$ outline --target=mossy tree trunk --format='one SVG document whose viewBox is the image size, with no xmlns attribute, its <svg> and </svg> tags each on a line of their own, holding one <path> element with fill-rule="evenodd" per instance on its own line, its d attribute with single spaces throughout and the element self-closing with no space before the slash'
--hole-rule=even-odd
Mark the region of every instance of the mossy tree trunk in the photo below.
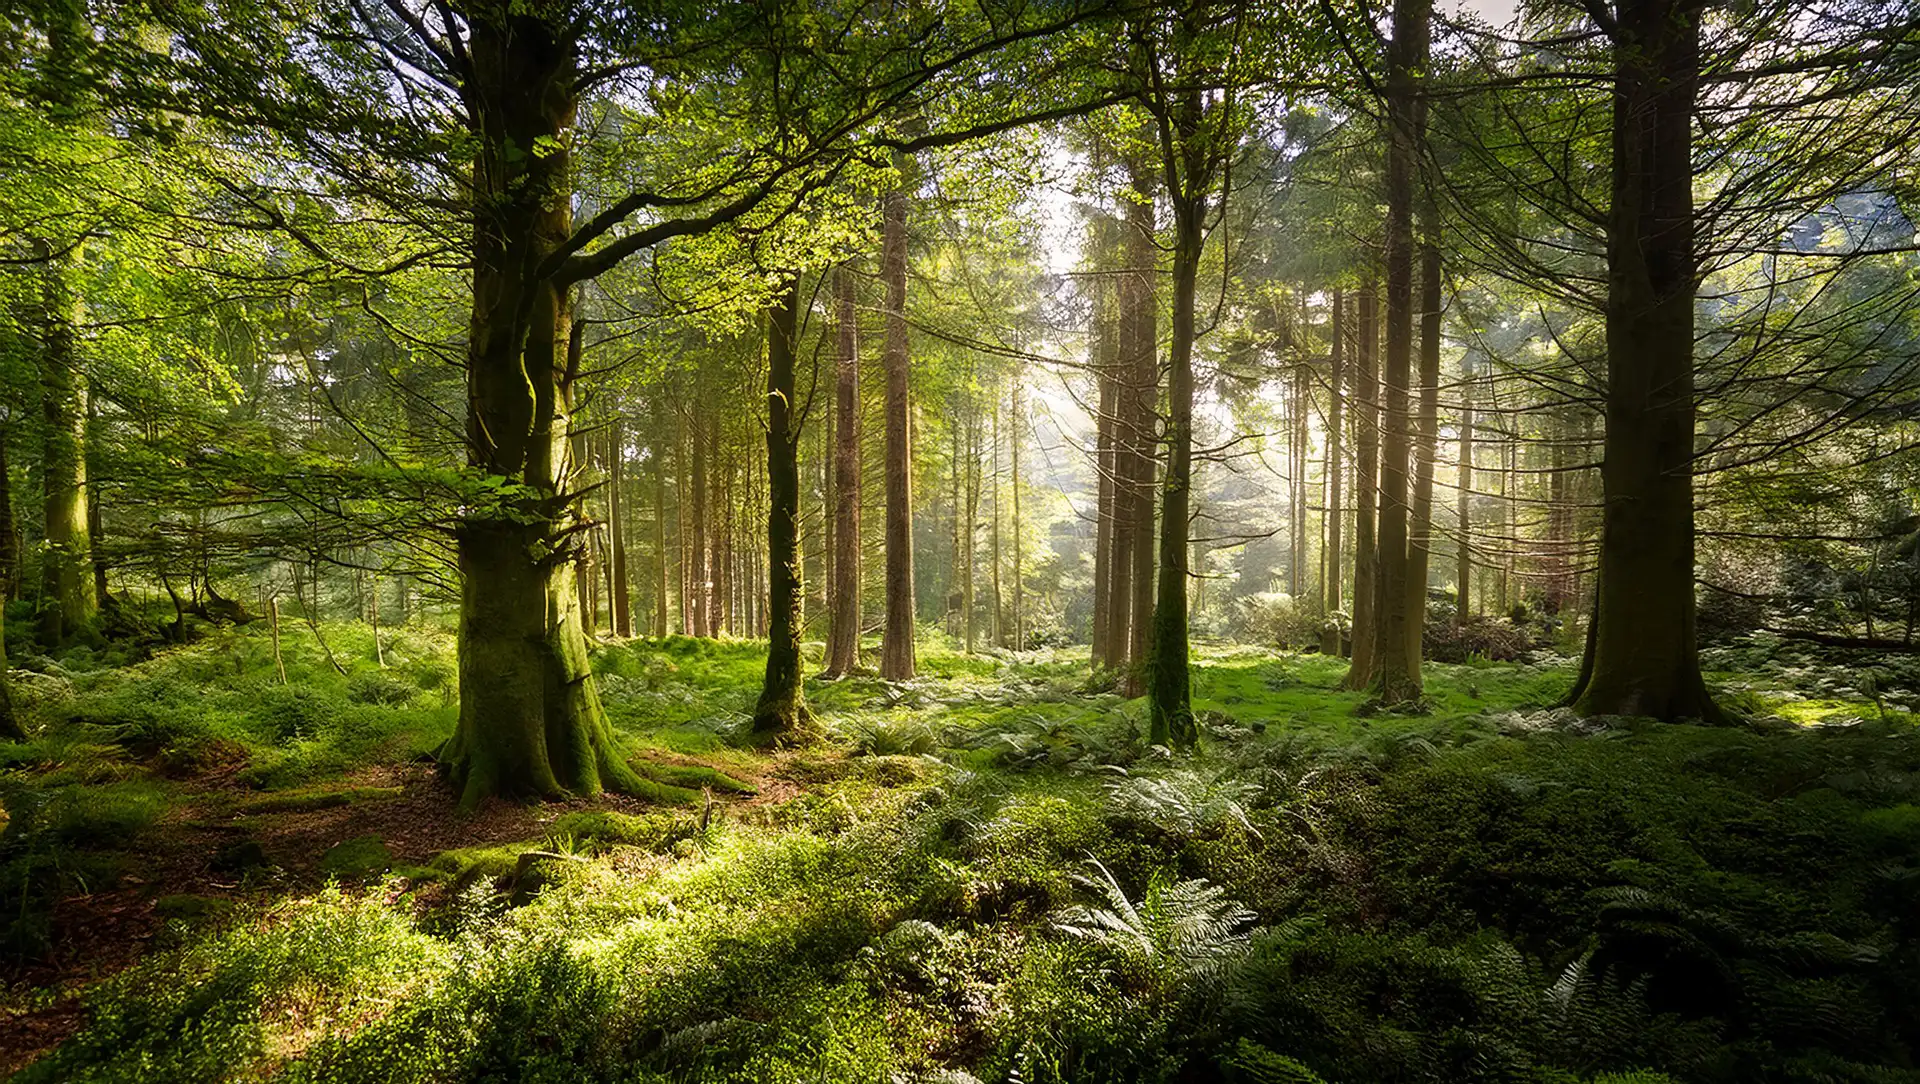
<svg viewBox="0 0 1920 1084">
<path fill-rule="evenodd" d="M 67 643 L 93 621 L 99 606 L 94 590 L 86 462 L 87 384 L 77 346 L 80 305 L 71 288 L 73 253 L 56 253 L 43 243 L 36 255 L 43 259 L 40 302 L 43 516 L 45 545 L 39 613 L 42 639 L 51 646 Z"/>
<path fill-rule="evenodd" d="M 1191 504 L 1194 383 L 1192 356 L 1196 333 L 1197 276 L 1204 243 L 1205 187 L 1195 193 L 1190 176 L 1188 185 L 1174 187 L 1173 301 L 1166 424 L 1166 466 L 1162 489 L 1159 565 L 1148 672 L 1150 740 L 1156 744 L 1191 747 L 1198 737 L 1191 705 L 1187 585 L 1190 558 L 1188 533 Z M 1200 109 L 1196 100 L 1183 108 L 1197 128 Z"/>
<path fill-rule="evenodd" d="M 1700 5 L 1686 0 L 1620 0 L 1610 27 L 1615 59 L 1612 165 L 1613 186 L 1608 239 L 1609 293 L 1606 314 L 1608 371 L 1603 471 L 1604 515 L 1595 608 L 1582 675 L 1568 699 L 1582 713 L 1721 720 L 1700 672 L 1695 629 L 1693 466 L 1696 413 L 1693 360 L 1696 283 L 1691 128 L 1700 75 Z"/>
<path fill-rule="evenodd" d="M 561 288 L 536 270 L 570 233 L 569 139 L 576 114 L 574 46 L 554 25 L 503 3 L 469 10 L 471 76 L 466 90 L 476 136 L 473 304 L 468 352 L 468 462 L 478 473 L 502 480 L 498 500 L 467 515 L 456 533 L 462 586 L 459 632 L 460 717 L 442 758 L 466 808 L 490 796 L 555 797 L 640 788 L 640 779 L 619 757 L 589 669 L 575 570 L 582 544 L 569 440 L 573 371 L 568 362 L 570 312 Z"/>
<path fill-rule="evenodd" d="M 768 515 L 767 529 L 769 588 L 768 656 L 762 689 L 752 723 L 754 735 L 763 740 L 788 741 L 803 733 L 811 720 L 804 698 L 801 650 L 800 488 L 798 459 L 801 425 L 796 406 L 797 388 L 795 366 L 800 284 L 797 275 L 784 289 L 770 314 L 766 387 Z"/>
<path fill-rule="evenodd" d="M 79 237 L 59 240 L 35 239 L 32 254 L 39 270 L 36 319 L 40 340 L 41 461 L 44 551 L 38 615 L 42 641 L 51 646 L 63 645 L 92 623 L 100 606 L 93 580 L 86 449 L 88 382 L 79 348 L 79 329 L 85 318 L 82 303 L 72 284 L 82 248 Z M 49 5 L 44 12 L 48 49 L 42 85 L 49 114 L 57 123 L 77 128 L 98 123 L 87 114 L 95 102 L 88 56 L 94 38 L 82 4 L 65 2 Z"/>
</svg>

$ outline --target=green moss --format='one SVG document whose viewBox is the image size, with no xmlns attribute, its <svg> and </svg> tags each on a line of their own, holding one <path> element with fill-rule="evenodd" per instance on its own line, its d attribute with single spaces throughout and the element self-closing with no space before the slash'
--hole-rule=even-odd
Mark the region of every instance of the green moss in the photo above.
<svg viewBox="0 0 1920 1084">
<path fill-rule="evenodd" d="M 403 787 L 352 787 L 341 789 L 324 789 L 272 795 L 246 801 L 238 809 L 239 813 L 251 815 L 290 812 L 307 812 L 399 797 L 405 792 Z"/>
<path fill-rule="evenodd" d="M 391 864 L 392 852 L 378 834 L 366 834 L 335 845 L 326 851 L 318 864 L 321 871 L 330 875 L 350 879 L 363 879 L 386 871 Z"/>
</svg>

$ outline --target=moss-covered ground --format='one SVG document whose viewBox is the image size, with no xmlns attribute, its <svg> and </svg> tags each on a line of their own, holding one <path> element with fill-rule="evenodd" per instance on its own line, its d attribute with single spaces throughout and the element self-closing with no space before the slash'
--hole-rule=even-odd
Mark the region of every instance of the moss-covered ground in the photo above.
<svg viewBox="0 0 1920 1084">
<path fill-rule="evenodd" d="M 1203 647 L 1194 679 L 1204 746 L 1180 756 L 1143 743 L 1144 712 L 1090 673 L 1083 652 L 971 657 L 927 643 L 920 681 L 808 683 L 827 741 L 771 754 L 742 742 L 763 656 L 757 644 L 674 639 L 601 645 L 594 662 L 616 729 L 656 795 L 457 813 L 430 760 L 454 722 L 451 638 L 430 626 L 383 631 L 384 668 L 364 627 L 327 629 L 344 675 L 299 636 L 282 643 L 290 682 L 280 684 L 264 632 L 228 629 L 136 664 L 87 652 L 15 661 L 36 735 L 1 749 L 0 1066 L 22 1081 L 1147 1081 L 1920 1082 L 1920 794 L 1919 667 L 1760 641 L 1711 650 L 1712 681 L 1749 722 L 1719 729 L 1553 713 L 1572 661 L 1427 667 L 1429 715 L 1366 715 L 1360 695 L 1335 691 L 1341 661 L 1232 646 Z"/>
</svg>

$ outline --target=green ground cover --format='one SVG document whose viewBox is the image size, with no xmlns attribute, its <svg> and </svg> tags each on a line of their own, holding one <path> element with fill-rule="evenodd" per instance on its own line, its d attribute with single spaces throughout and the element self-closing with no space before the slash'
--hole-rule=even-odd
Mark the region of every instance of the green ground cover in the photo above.
<svg viewBox="0 0 1920 1084">
<path fill-rule="evenodd" d="M 82 655 L 26 660 L 35 738 L 0 748 L 7 827 L 0 839 L 0 929 L 12 979 L 0 1009 L 20 1081 L 1178 1081 L 1920 1081 L 1920 752 L 1908 669 L 1763 641 L 1710 652 L 1714 680 L 1751 721 L 1717 730 L 1551 712 L 1572 663 L 1429 665 L 1430 715 L 1365 715 L 1360 695 L 1335 691 L 1340 661 L 1240 647 L 1205 648 L 1195 679 L 1203 749 L 1184 757 L 1145 744 L 1144 710 L 1090 681 L 1083 653 L 970 658 L 926 644 L 924 679 L 895 687 L 865 677 L 808 688 L 829 737 L 818 746 L 769 754 L 741 744 L 763 654 L 758 645 L 675 639 L 601 647 L 594 662 L 616 727 L 656 795 L 458 816 L 424 760 L 453 726 L 451 639 L 428 627 L 388 631 L 380 668 L 364 628 L 327 629 L 339 674 L 309 638 L 282 644 L 291 682 L 280 686 L 262 633 L 230 630 L 140 663 Z M 86 959 L 75 926 L 109 898 L 134 950 Z"/>
</svg>

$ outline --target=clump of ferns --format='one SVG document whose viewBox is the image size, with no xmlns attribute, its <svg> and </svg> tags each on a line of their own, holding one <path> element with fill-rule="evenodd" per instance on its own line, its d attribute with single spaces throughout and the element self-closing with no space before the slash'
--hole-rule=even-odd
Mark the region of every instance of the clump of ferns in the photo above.
<svg viewBox="0 0 1920 1084">
<path fill-rule="evenodd" d="M 1124 711 L 1103 712 L 1090 710 L 1059 713 L 1026 711 L 979 730 L 951 732 L 943 738 L 944 744 L 988 751 L 996 766 L 1008 769 L 1052 768 L 1079 771 L 1097 770 L 1110 765 L 1132 763 L 1140 758 L 1145 748 L 1140 739 L 1137 720 Z"/>
<path fill-rule="evenodd" d="M 1178 839 L 1190 839 L 1232 824 L 1256 840 L 1261 836 L 1247 813 L 1262 794 L 1258 783 L 1238 777 L 1229 769 L 1206 773 L 1188 766 L 1154 774 L 1129 774 L 1123 769 L 1115 769 L 1120 776 L 1107 785 L 1108 802 L 1116 819 L 1147 825 Z"/>
<path fill-rule="evenodd" d="M 1129 897 L 1109 869 L 1096 859 L 1089 859 L 1088 872 L 1073 879 L 1094 901 L 1066 909 L 1053 922 L 1059 932 L 1095 945 L 1111 955 L 1121 979 L 1146 994 L 1163 995 L 1194 986 L 1211 986 L 1248 947 L 1256 915 L 1205 879 L 1175 880 L 1163 873 L 1154 875 L 1137 901 Z"/>
</svg>

